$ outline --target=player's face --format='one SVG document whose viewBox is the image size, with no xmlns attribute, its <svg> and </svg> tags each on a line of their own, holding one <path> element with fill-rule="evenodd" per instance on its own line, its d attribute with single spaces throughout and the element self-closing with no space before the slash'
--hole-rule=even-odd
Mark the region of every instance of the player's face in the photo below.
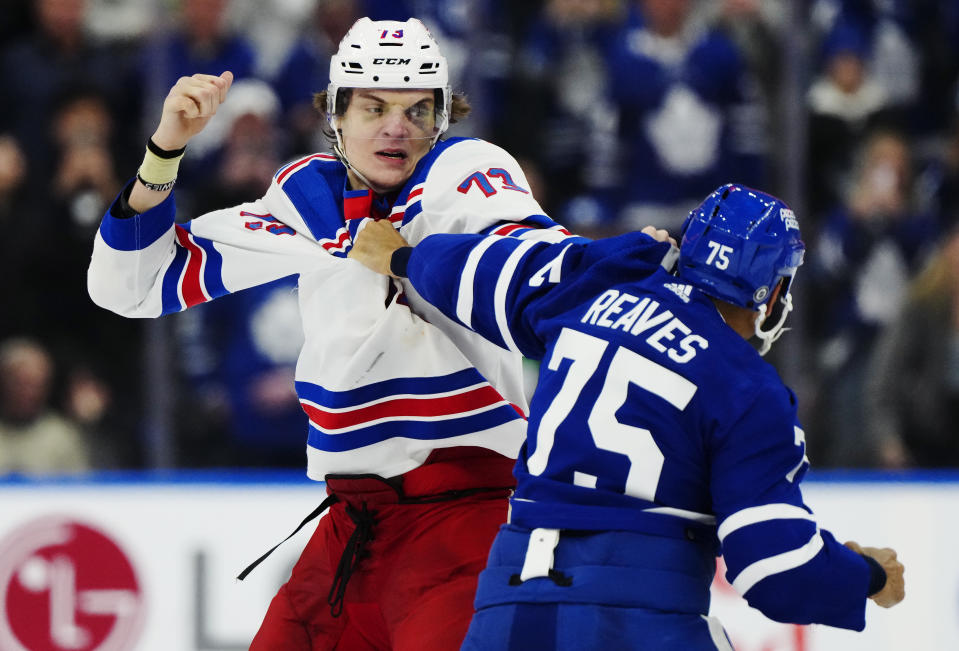
<svg viewBox="0 0 959 651">
<path fill-rule="evenodd" d="M 433 90 L 399 90 L 355 89 L 348 107 L 339 124 L 342 134 L 343 149 L 347 159 L 370 183 L 375 192 L 382 193 L 399 188 L 408 180 L 418 162 L 430 149 L 435 130 L 434 95 Z M 351 175 L 351 180 L 355 188 L 360 180 Z"/>
</svg>

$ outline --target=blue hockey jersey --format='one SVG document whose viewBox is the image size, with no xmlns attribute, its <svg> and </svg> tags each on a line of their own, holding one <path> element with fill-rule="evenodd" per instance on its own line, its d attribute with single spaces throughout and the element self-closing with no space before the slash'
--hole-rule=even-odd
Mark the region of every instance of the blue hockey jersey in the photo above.
<svg viewBox="0 0 959 651">
<path fill-rule="evenodd" d="M 408 278 L 425 299 L 500 346 L 542 361 L 539 382 L 533 397 L 527 439 L 516 466 L 518 485 L 511 502 L 511 523 L 522 527 L 594 531 L 632 531 L 660 537 L 711 541 L 725 558 L 729 582 L 754 606 L 774 620 L 862 629 L 870 572 L 866 561 L 834 540 L 804 503 L 799 485 L 808 467 L 803 432 L 796 418 L 796 397 L 744 339 L 726 325 L 710 298 L 666 271 L 661 263 L 671 248 L 638 232 L 606 240 L 548 243 L 466 235 L 436 235 L 425 239 L 414 249 L 408 265 Z"/>
</svg>

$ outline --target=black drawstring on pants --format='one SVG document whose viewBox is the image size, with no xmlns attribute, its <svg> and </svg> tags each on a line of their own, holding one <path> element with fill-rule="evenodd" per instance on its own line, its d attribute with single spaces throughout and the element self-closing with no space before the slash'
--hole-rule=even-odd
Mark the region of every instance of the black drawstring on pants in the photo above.
<svg viewBox="0 0 959 651">
<path fill-rule="evenodd" d="M 237 577 L 238 580 L 244 580 L 247 575 L 277 549 L 281 545 L 292 537 L 297 533 L 308 523 L 317 517 L 330 506 L 339 501 L 335 494 L 331 494 L 298 525 L 295 530 L 284 539 L 278 543 L 244 569 Z"/>
<path fill-rule="evenodd" d="M 333 617 L 339 617 L 343 609 L 343 603 L 347 586 L 352 574 L 363 558 L 369 554 L 366 548 L 368 542 L 373 540 L 373 528 L 375 521 L 372 512 L 368 510 L 366 502 L 362 502 L 362 508 L 358 510 L 347 504 L 345 511 L 356 526 L 345 546 L 336 570 L 328 597 L 328 603 L 331 608 L 330 612 Z"/>
</svg>

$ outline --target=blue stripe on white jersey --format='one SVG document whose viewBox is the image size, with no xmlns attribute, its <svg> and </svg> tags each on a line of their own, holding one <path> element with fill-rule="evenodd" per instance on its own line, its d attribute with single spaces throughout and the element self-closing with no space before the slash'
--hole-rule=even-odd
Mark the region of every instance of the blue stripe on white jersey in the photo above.
<svg viewBox="0 0 959 651">
<path fill-rule="evenodd" d="M 423 211 L 423 209 L 421 197 L 419 197 L 408 203 L 405 209 L 402 222 L 404 225 L 408 223 Z"/>
<path fill-rule="evenodd" d="M 140 214 L 129 218 L 122 218 L 114 217 L 109 211 L 104 217 L 99 228 L 99 232 L 105 243 L 112 249 L 123 251 L 138 251 L 147 247 L 165 235 L 174 224 L 176 209 L 174 198 L 172 193 L 159 204 L 151 209 L 151 219 L 144 219 Z"/>
<path fill-rule="evenodd" d="M 339 391 L 330 390 L 315 384 L 300 381 L 296 382 L 297 395 L 325 408 L 338 409 L 355 407 L 401 395 L 431 396 L 464 389 L 484 382 L 482 375 L 474 368 L 467 368 L 447 375 L 434 377 L 416 377 L 396 378 Z"/>
<path fill-rule="evenodd" d="M 443 376 L 396 378 L 345 391 L 332 391 L 307 382 L 296 382 L 296 388 L 303 408 L 310 420 L 309 445 L 320 450 L 339 451 L 357 449 L 397 436 L 418 439 L 438 439 L 478 432 L 523 419 L 516 407 L 509 403 L 472 367 Z"/>
<path fill-rule="evenodd" d="M 342 452 L 361 448 L 394 438 L 403 438 L 438 441 L 454 437 L 482 432 L 517 420 L 518 414 L 510 404 L 500 404 L 475 413 L 467 413 L 452 417 L 440 417 L 430 420 L 407 416 L 368 425 L 354 431 L 337 433 L 326 433 L 310 422 L 309 426 L 308 445 L 313 448 L 329 452 Z"/>
<path fill-rule="evenodd" d="M 327 154 L 315 154 L 294 162 L 279 170 L 274 178 L 274 182 L 280 186 L 309 230 L 315 240 L 328 240 L 343 227 L 342 212 L 342 200 L 333 193 L 344 187 L 346 180 L 346 170 L 342 163 L 334 156 Z M 322 176 L 325 182 L 316 182 L 315 175 Z"/>
<path fill-rule="evenodd" d="M 178 312 L 184 310 L 184 305 L 181 299 L 180 286 L 189 253 L 185 248 L 177 245 L 174 258 L 165 271 L 162 284 L 162 315 Z"/>
</svg>

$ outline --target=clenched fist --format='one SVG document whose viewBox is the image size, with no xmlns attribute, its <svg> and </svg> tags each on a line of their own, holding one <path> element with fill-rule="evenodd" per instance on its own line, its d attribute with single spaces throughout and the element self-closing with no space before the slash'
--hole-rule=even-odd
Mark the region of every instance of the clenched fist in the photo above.
<svg viewBox="0 0 959 651">
<path fill-rule="evenodd" d="M 227 93 L 233 81 L 233 72 L 227 71 L 218 76 L 202 74 L 196 74 L 189 77 L 181 77 L 171 89 L 164 101 L 160 123 L 153 135 L 153 140 L 156 145 L 165 150 L 177 150 L 186 146 L 189 140 L 203 129 L 226 98 Z"/>
<path fill-rule="evenodd" d="M 374 271 L 386 275 L 391 275 L 390 266 L 392 254 L 398 249 L 409 245 L 387 218 L 376 221 L 371 221 L 362 228 L 354 240 L 353 246 L 347 257 L 357 260 Z"/>
<path fill-rule="evenodd" d="M 905 595 L 904 582 L 904 565 L 898 561 L 895 550 L 888 548 L 863 547 L 852 541 L 848 541 L 844 545 L 856 552 L 870 557 L 876 560 L 884 570 L 886 574 L 886 583 L 880 591 L 869 597 L 882 607 L 889 608 L 897 604 L 903 600 Z"/>
</svg>

